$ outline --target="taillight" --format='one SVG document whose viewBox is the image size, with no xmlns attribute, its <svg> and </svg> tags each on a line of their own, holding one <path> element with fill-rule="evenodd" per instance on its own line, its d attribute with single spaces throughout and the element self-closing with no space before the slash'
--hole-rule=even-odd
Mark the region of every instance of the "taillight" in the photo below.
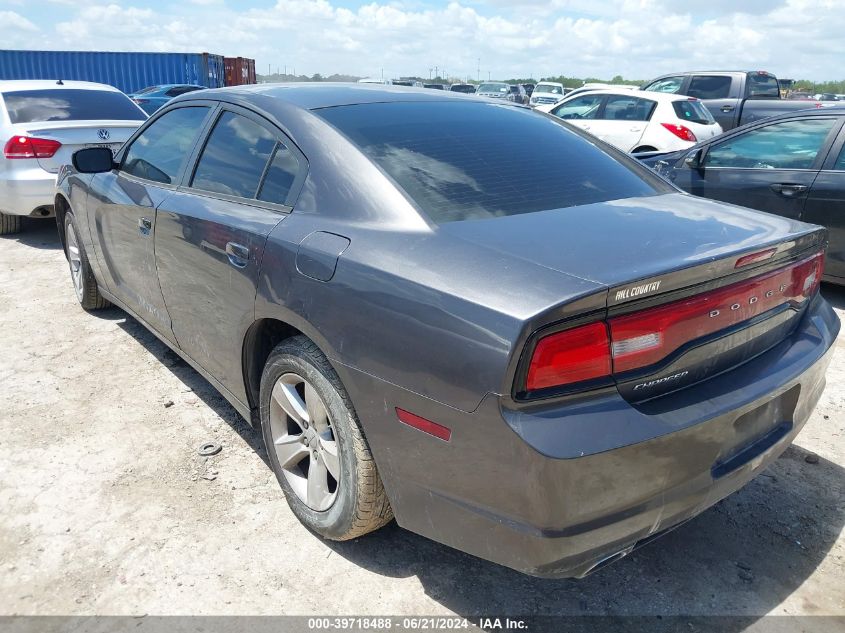
<svg viewBox="0 0 845 633">
<path fill-rule="evenodd" d="M 786 303 L 799 304 L 816 293 L 820 283 L 823 271 L 824 253 L 819 253 L 769 273 L 687 298 L 628 314 L 550 334 L 539 339 L 534 348 L 525 379 L 523 391 L 533 392 L 554 387 L 565 387 L 655 365 L 691 342 L 740 324 Z"/>
<path fill-rule="evenodd" d="M 4 149 L 4 156 L 8 159 L 47 158 L 53 157 L 61 146 L 60 142 L 50 139 L 46 139 L 23 136 L 14 136 L 6 142 Z"/>
<path fill-rule="evenodd" d="M 666 129 L 682 140 L 693 142 L 697 142 L 697 139 L 695 135 L 690 129 L 683 125 L 666 123 L 660 124 Z"/>
</svg>

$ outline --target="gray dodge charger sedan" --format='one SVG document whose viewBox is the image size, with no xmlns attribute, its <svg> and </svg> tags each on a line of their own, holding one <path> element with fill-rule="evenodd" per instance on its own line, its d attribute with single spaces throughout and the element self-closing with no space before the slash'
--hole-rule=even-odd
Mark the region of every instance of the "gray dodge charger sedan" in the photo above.
<svg viewBox="0 0 845 633">
<path fill-rule="evenodd" d="M 820 397 L 839 321 L 819 292 L 827 237 L 821 227 L 681 194 L 633 159 L 554 118 L 516 106 L 447 92 L 378 86 L 317 84 L 249 86 L 191 93 L 172 101 L 145 123 L 115 156 L 105 148 L 81 149 L 60 175 L 55 205 L 74 288 L 83 308 L 92 310 L 115 304 L 143 323 L 214 385 L 241 414 L 261 429 L 273 469 L 296 517 L 329 540 L 355 538 L 391 521 L 442 543 L 528 573 L 545 576 L 581 576 L 674 528 L 748 482 L 790 445 Z"/>
</svg>

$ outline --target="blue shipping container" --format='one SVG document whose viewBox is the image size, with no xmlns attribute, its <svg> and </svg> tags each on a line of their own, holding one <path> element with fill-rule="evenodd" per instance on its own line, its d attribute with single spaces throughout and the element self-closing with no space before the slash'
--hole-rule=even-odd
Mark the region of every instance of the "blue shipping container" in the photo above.
<svg viewBox="0 0 845 633">
<path fill-rule="evenodd" d="M 203 85 L 211 88 L 223 86 L 225 78 L 224 57 L 207 53 L 145 53 L 123 52 L 0 50 L 0 79 L 56 79 L 89 81 L 111 85 L 128 94 L 152 85 L 178 83 Z"/>
</svg>

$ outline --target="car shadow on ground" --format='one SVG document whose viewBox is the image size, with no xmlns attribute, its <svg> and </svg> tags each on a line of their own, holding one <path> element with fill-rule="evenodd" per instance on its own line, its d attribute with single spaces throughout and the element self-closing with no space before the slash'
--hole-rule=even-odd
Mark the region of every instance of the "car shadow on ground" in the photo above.
<svg viewBox="0 0 845 633">
<path fill-rule="evenodd" d="M 61 244 L 55 218 L 35 218 L 23 217 L 21 231 L 18 233 L 8 235 L 0 236 L 0 244 L 3 240 L 16 241 L 27 246 L 38 249 L 61 249 Z"/>
<path fill-rule="evenodd" d="M 829 283 L 823 283 L 821 288 L 822 294 L 825 298 L 834 308 L 838 309 L 845 310 L 845 286 L 837 285 Z"/>
</svg>

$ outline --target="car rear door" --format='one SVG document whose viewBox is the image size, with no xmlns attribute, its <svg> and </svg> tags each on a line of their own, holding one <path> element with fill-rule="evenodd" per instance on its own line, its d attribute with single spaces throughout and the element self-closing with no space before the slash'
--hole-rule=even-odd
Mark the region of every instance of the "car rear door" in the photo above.
<svg viewBox="0 0 845 633">
<path fill-rule="evenodd" d="M 594 135 L 626 152 L 630 152 L 636 148 L 644 132 L 656 105 L 655 101 L 636 97 L 632 95 L 609 95 L 606 99 L 598 118 L 591 125 L 591 131 Z"/>
<path fill-rule="evenodd" d="M 774 122 L 743 131 L 708 145 L 701 169 L 676 169 L 676 184 L 693 194 L 770 212 L 794 219 L 800 219 L 808 193 L 832 140 L 842 123 L 835 117 L 805 117 Z"/>
<path fill-rule="evenodd" d="M 212 110 L 209 105 L 178 108 L 167 112 L 155 119 L 135 136 L 118 156 L 119 168 L 92 178 L 88 201 L 89 228 L 94 238 L 94 248 L 106 286 L 129 309 L 173 342 L 169 318 L 158 282 L 154 250 L 156 207 L 174 191 L 189 157 Z"/>
<path fill-rule="evenodd" d="M 254 308 L 258 275 L 267 235 L 289 213 L 307 170 L 306 160 L 292 142 L 266 120 L 243 108 L 223 104 L 215 115 L 204 140 L 198 144 L 180 187 L 159 206 L 156 219 L 155 256 L 159 281 L 179 347 L 239 400 L 246 402 L 241 362 L 243 336 L 254 320 Z"/>
<path fill-rule="evenodd" d="M 845 128 L 840 134 L 811 188 L 805 205 L 803 217 L 805 221 L 825 226 L 829 232 L 829 245 L 824 275 L 840 283 L 845 283 Z"/>
</svg>

